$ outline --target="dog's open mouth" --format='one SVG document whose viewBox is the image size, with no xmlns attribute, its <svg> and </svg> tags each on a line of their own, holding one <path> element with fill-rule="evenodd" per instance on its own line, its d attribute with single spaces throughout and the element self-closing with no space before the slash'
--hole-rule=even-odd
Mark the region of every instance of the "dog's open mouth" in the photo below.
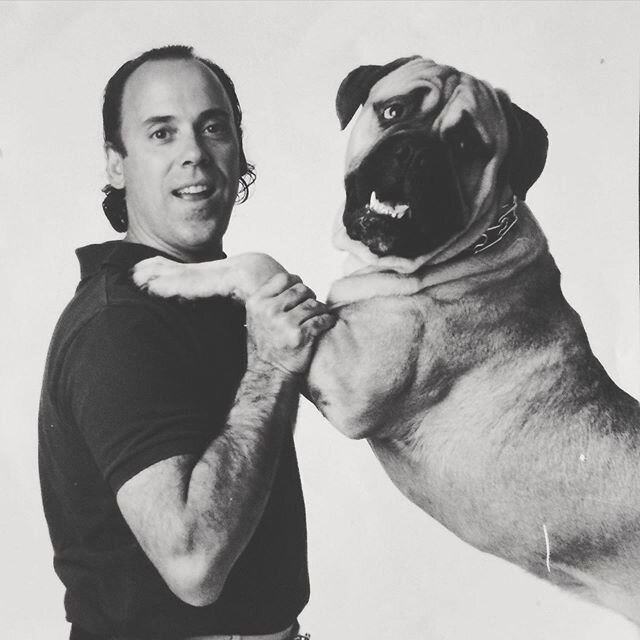
<svg viewBox="0 0 640 640">
<path fill-rule="evenodd" d="M 427 253 L 439 247 L 463 228 L 465 223 L 462 198 L 449 148 L 443 142 L 430 140 L 424 135 L 403 133 L 383 140 L 345 180 L 346 202 L 343 220 L 348 236 L 362 243 L 378 256 L 390 255 L 411 258 Z"/>
<path fill-rule="evenodd" d="M 390 203 L 382 202 L 378 199 L 375 191 L 372 191 L 370 200 L 368 206 L 370 213 L 389 216 L 395 219 L 401 219 L 406 215 L 410 215 L 410 206 L 405 203 L 398 203 L 394 204 Z"/>
<path fill-rule="evenodd" d="M 380 200 L 375 191 L 371 191 L 369 202 L 363 205 L 346 209 L 343 218 L 348 235 L 353 239 L 362 242 L 374 253 L 379 256 L 390 255 L 417 255 L 417 247 L 411 247 L 412 227 L 411 218 L 413 214 L 411 206 L 408 202 L 395 202 L 390 199 Z"/>
</svg>

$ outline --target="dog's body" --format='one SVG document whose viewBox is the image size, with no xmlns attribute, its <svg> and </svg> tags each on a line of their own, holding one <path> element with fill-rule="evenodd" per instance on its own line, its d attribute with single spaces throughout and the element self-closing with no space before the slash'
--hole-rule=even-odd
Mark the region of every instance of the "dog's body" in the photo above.
<svg viewBox="0 0 640 640">
<path fill-rule="evenodd" d="M 489 259 L 481 255 L 466 260 L 470 274 L 464 275 L 456 263 L 438 273 L 438 281 L 410 296 L 385 295 L 361 300 L 338 308 L 340 322 L 319 345 L 309 375 L 312 397 L 330 423 L 351 438 L 366 437 L 393 482 L 407 497 L 465 541 L 615 609 L 640 623 L 640 498 L 636 495 L 640 473 L 638 404 L 613 384 L 592 354 L 579 318 L 562 297 L 559 274 L 541 233 L 521 203 L 519 231 L 504 241 Z"/>
<path fill-rule="evenodd" d="M 307 380 L 312 399 L 332 424 L 351 438 L 367 438 L 392 481 L 408 498 L 467 542 L 618 611 L 640 624 L 640 484 L 640 407 L 612 382 L 591 352 L 582 324 L 561 293 L 560 277 L 543 234 L 522 199 L 543 168 L 547 137 L 540 125 L 485 83 L 420 58 L 409 58 L 381 67 L 362 67 L 346 77 L 338 96 L 338 111 L 344 126 L 362 103 L 363 109 L 351 134 L 347 166 L 345 213 L 337 230 L 337 244 L 351 252 L 359 269 L 334 284 L 328 298 L 340 320 L 319 343 Z M 235 273 L 254 273 L 243 285 L 215 275 L 222 265 L 141 264 L 135 279 L 160 295 L 246 295 L 279 266 L 268 258 L 254 255 L 237 263 Z M 451 152 L 451 138 L 463 136 L 472 153 Z"/>
</svg>

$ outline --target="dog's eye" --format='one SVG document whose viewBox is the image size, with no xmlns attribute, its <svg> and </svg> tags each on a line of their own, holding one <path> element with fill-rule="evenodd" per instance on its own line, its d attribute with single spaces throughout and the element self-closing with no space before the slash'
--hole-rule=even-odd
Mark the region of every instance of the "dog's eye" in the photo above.
<svg viewBox="0 0 640 640">
<path fill-rule="evenodd" d="M 403 116 L 405 111 L 404 105 L 397 103 L 393 103 L 384 108 L 382 112 L 382 118 L 386 121 L 390 121 L 395 120 Z"/>
<path fill-rule="evenodd" d="M 467 126 L 463 123 L 448 132 L 445 139 L 455 157 L 462 159 L 475 158 L 479 158 L 485 154 L 485 147 L 477 131 L 471 126 Z"/>
<path fill-rule="evenodd" d="M 462 131 L 453 130 L 449 132 L 445 139 L 452 152 L 457 156 L 463 156 L 467 154 L 470 148 L 469 142 L 464 136 Z"/>
<path fill-rule="evenodd" d="M 451 145 L 456 151 L 460 153 L 464 153 L 467 149 L 468 145 L 464 138 L 458 137 L 454 137 L 451 141 Z"/>
<path fill-rule="evenodd" d="M 447 129 L 444 134 L 444 139 L 454 157 L 460 161 L 480 160 L 485 159 L 491 155 L 491 149 L 484 143 L 480 134 L 474 125 L 473 119 L 469 114 L 465 112 L 457 123 L 452 127 Z"/>
</svg>

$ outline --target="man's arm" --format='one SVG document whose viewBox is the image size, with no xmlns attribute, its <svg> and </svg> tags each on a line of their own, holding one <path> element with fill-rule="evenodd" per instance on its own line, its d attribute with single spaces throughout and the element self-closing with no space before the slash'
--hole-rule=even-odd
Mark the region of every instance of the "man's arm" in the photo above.
<svg viewBox="0 0 640 640">
<path fill-rule="evenodd" d="M 278 273 L 247 300 L 248 365 L 224 428 L 212 441 L 199 459 L 192 455 L 175 456 L 150 466 L 127 481 L 118 491 L 117 500 L 123 515 L 145 551 L 173 592 L 184 601 L 195 606 L 202 606 L 216 601 L 234 563 L 245 547 L 259 522 L 269 496 L 285 433 L 293 427 L 298 403 L 299 377 L 306 372 L 315 338 L 333 325 L 334 319 L 297 277 Z"/>
</svg>

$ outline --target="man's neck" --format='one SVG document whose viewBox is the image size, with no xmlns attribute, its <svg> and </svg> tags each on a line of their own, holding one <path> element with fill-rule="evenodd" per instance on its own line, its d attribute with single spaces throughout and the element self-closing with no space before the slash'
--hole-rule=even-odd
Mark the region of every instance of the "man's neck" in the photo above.
<svg viewBox="0 0 640 640">
<path fill-rule="evenodd" d="M 220 259 L 224 256 L 223 250 L 221 242 L 197 249 L 188 250 L 181 248 L 153 239 L 144 237 L 129 230 L 125 235 L 123 239 L 124 242 L 139 244 L 151 247 L 160 251 L 164 254 L 184 263 L 196 263 Z"/>
</svg>

